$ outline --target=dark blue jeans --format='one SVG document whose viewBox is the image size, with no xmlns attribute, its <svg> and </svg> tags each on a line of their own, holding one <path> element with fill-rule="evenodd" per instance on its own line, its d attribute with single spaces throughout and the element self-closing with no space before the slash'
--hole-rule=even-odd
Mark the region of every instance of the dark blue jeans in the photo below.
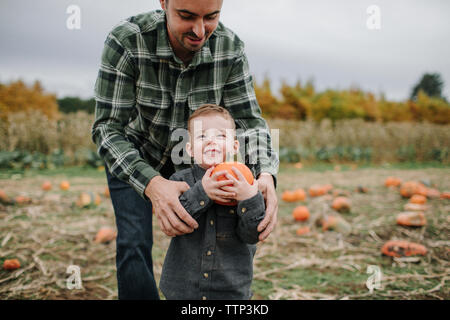
<svg viewBox="0 0 450 320">
<path fill-rule="evenodd" d="M 112 202 L 114 209 L 118 233 L 116 243 L 116 259 L 118 290 L 118 298 L 121 300 L 127 299 L 142 300 L 146 299 L 153 300 L 159 300 L 159 294 L 154 277 L 152 257 L 151 252 L 153 243 L 152 226 L 152 203 L 143 199 L 130 185 L 111 175 L 105 164 L 105 169 Z"/>
</svg>

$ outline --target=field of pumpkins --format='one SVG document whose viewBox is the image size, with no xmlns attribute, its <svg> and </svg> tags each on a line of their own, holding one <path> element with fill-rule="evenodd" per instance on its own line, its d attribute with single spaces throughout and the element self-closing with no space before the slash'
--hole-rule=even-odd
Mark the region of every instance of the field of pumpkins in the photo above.
<svg viewBox="0 0 450 320">
<path fill-rule="evenodd" d="M 450 259 L 450 170 L 446 168 L 394 169 L 342 167 L 323 170 L 310 170 L 297 166 L 282 166 L 277 177 L 278 224 L 267 240 L 258 243 L 254 263 L 254 278 L 252 290 L 256 299 L 449 299 Z M 13 173 L 0 179 L 0 299 L 117 299 L 117 286 L 115 268 L 115 219 L 104 172 L 93 169 L 73 169 L 73 173 L 17 175 Z M 155 277 L 158 284 L 165 255 L 170 239 L 162 233 L 154 218 L 153 229 L 154 246 L 152 251 Z M 70 275 L 67 268 L 72 265 L 80 266 L 83 288 L 78 290 L 67 290 L 66 280 Z M 371 266 L 375 266 L 382 271 L 381 284 L 373 290 L 368 290 Z"/>
</svg>

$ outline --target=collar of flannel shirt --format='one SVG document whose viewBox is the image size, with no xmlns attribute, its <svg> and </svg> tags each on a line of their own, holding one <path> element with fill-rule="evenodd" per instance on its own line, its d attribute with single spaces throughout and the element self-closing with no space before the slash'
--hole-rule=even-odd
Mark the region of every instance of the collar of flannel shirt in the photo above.
<svg viewBox="0 0 450 320">
<path fill-rule="evenodd" d="M 166 24 L 166 16 L 165 11 L 161 11 L 156 23 L 157 27 L 157 43 L 156 54 L 159 58 L 164 59 L 169 59 L 173 57 L 174 61 L 180 64 L 184 64 L 174 53 L 169 41 Z M 189 66 L 191 69 L 201 64 L 208 63 L 213 63 L 213 58 L 210 50 L 209 43 L 209 39 L 216 36 L 216 29 L 207 41 L 206 41 L 201 50 L 197 51 L 194 57 Z"/>
</svg>

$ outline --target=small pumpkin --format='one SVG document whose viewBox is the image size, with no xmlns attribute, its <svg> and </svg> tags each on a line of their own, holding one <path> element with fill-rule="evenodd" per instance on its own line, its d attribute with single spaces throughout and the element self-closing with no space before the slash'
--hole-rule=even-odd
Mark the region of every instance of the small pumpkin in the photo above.
<svg viewBox="0 0 450 320">
<path fill-rule="evenodd" d="M 305 206 L 299 206 L 294 209 L 292 214 L 294 219 L 297 221 L 304 221 L 309 219 L 310 215 L 310 213 L 307 207 Z"/>
<path fill-rule="evenodd" d="M 440 196 L 441 199 L 450 199 L 450 192 L 442 192 Z"/>
<path fill-rule="evenodd" d="M 400 188 L 400 193 L 402 197 L 406 198 L 410 198 L 414 195 L 419 195 L 426 196 L 427 192 L 427 188 L 422 184 L 416 181 L 408 181 L 404 183 L 403 183 Z"/>
<path fill-rule="evenodd" d="M 52 189 L 52 185 L 50 181 L 44 181 L 41 186 L 41 189 L 45 191 L 48 191 Z"/>
<path fill-rule="evenodd" d="M 0 203 L 7 205 L 12 204 L 12 200 L 11 199 L 6 193 L 4 190 L 0 190 Z"/>
<path fill-rule="evenodd" d="M 404 208 L 405 211 L 424 211 L 428 210 L 428 206 L 426 205 L 417 204 L 411 203 L 406 203 L 403 208 Z"/>
<path fill-rule="evenodd" d="M 326 188 L 325 188 L 321 185 L 319 185 L 315 184 L 310 187 L 308 191 L 310 196 L 312 197 L 316 197 L 324 195 L 327 193 Z"/>
<path fill-rule="evenodd" d="M 108 186 L 106 186 L 104 190 L 104 196 L 107 198 L 111 197 L 110 196 L 110 191 Z"/>
<path fill-rule="evenodd" d="M 300 236 L 310 233 L 310 227 L 306 226 L 302 227 L 301 227 L 296 230 L 296 234 L 299 236 Z"/>
<path fill-rule="evenodd" d="M 334 199 L 332 203 L 332 208 L 337 211 L 340 212 L 346 212 L 350 211 L 351 205 L 350 199 L 346 197 L 338 197 Z"/>
<path fill-rule="evenodd" d="M 397 223 L 398 225 L 414 227 L 420 227 L 426 225 L 426 220 L 425 216 L 423 212 L 402 212 L 397 215 Z"/>
<path fill-rule="evenodd" d="M 20 263 L 18 259 L 7 259 L 4 261 L 3 268 L 5 270 L 15 270 L 21 267 Z"/>
<path fill-rule="evenodd" d="M 401 240 L 391 240 L 382 245 L 381 252 L 385 255 L 395 257 L 405 257 L 417 255 L 426 255 L 427 251 L 426 247 L 420 244 L 415 243 Z"/>
<path fill-rule="evenodd" d="M 322 225 L 322 230 L 325 231 L 332 230 L 345 234 L 347 234 L 351 232 L 351 225 L 345 220 L 342 217 L 333 215 L 327 215 L 320 221 Z"/>
<path fill-rule="evenodd" d="M 369 189 L 368 188 L 361 185 L 358 185 L 356 189 L 356 192 L 361 193 L 368 193 L 369 191 Z"/>
<path fill-rule="evenodd" d="M 296 196 L 294 192 L 287 190 L 282 193 L 282 200 L 286 202 L 295 202 L 296 200 Z"/>
<path fill-rule="evenodd" d="M 85 208 L 91 206 L 96 206 L 100 204 L 101 203 L 101 199 L 99 195 L 91 192 L 83 192 L 81 193 L 80 193 L 76 202 L 76 206 L 80 208 Z"/>
<path fill-rule="evenodd" d="M 117 232 L 111 228 L 107 227 L 103 227 L 101 228 L 100 228 L 95 237 L 94 241 L 97 243 L 107 243 L 117 238 Z"/>
<path fill-rule="evenodd" d="M 253 185 L 254 181 L 254 179 L 253 175 L 251 171 L 245 164 L 238 162 L 224 162 L 222 163 L 217 165 L 214 169 L 211 174 L 212 175 L 217 172 L 222 171 L 226 171 L 237 179 L 239 179 L 238 178 L 232 169 L 232 167 L 234 167 L 240 171 L 250 185 Z M 237 201 L 233 201 L 228 203 L 218 201 L 214 201 L 217 203 L 222 205 L 233 206 L 237 205 Z M 217 178 L 217 181 L 228 180 L 225 175 L 222 175 Z"/>
<path fill-rule="evenodd" d="M 306 194 L 304 190 L 304 189 L 299 188 L 294 191 L 294 195 L 295 201 L 305 201 L 306 199 Z"/>
<path fill-rule="evenodd" d="M 439 198 L 441 194 L 439 190 L 434 188 L 427 188 L 427 190 L 426 197 L 430 199 L 434 199 Z"/>
<path fill-rule="evenodd" d="M 32 203 L 32 202 L 31 198 L 25 196 L 19 195 L 14 198 L 14 203 L 17 205 L 24 205 Z"/>
<path fill-rule="evenodd" d="M 427 202 L 427 198 L 425 196 L 417 194 L 415 194 L 410 198 L 409 202 L 413 204 L 418 204 L 422 205 L 426 203 Z"/>
<path fill-rule="evenodd" d="M 400 178 L 389 176 L 391 177 L 386 178 L 385 183 L 384 183 L 386 187 L 397 187 L 401 185 L 402 181 Z"/>
<path fill-rule="evenodd" d="M 64 191 L 65 191 L 69 190 L 70 186 L 70 185 L 69 181 L 65 180 L 66 181 L 62 181 L 60 184 L 60 189 Z"/>
</svg>

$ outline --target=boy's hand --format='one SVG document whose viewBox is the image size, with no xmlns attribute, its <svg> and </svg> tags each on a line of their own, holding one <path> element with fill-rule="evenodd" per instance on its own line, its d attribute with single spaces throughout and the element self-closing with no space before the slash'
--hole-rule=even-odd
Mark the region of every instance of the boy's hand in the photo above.
<svg viewBox="0 0 450 320">
<path fill-rule="evenodd" d="M 212 171 L 214 170 L 215 166 L 211 166 L 205 173 L 202 179 L 202 185 L 206 193 L 210 199 L 214 201 L 226 202 L 230 202 L 235 198 L 235 193 L 222 190 L 222 187 L 228 185 L 233 184 L 233 180 L 215 181 L 218 177 L 227 173 L 227 171 L 220 171 L 215 173 L 211 176 Z"/>
<path fill-rule="evenodd" d="M 234 186 L 226 186 L 222 187 L 223 190 L 234 193 L 237 195 L 233 199 L 240 201 L 248 199 L 256 195 L 258 191 L 258 182 L 255 178 L 252 186 L 249 184 L 246 179 L 240 171 L 236 168 L 232 166 L 232 169 L 238 178 L 237 179 L 227 172 L 226 177 L 234 182 Z"/>
</svg>

